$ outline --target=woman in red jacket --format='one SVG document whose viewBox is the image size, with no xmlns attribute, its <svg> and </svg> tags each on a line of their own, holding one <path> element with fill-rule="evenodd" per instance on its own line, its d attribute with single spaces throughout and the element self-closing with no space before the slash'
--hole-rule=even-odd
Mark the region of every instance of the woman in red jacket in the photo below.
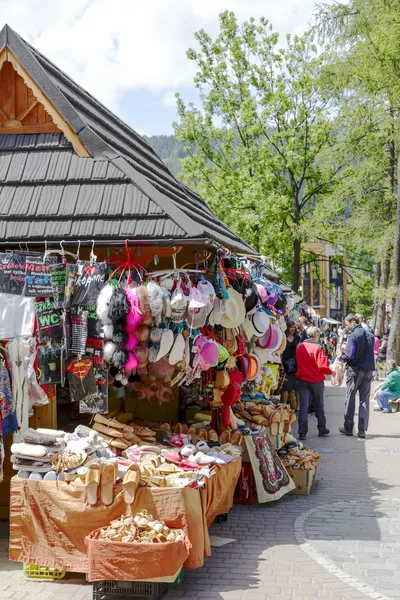
<svg viewBox="0 0 400 600">
<path fill-rule="evenodd" d="M 296 351 L 297 373 L 297 388 L 300 404 L 298 422 L 299 420 L 299 440 L 306 440 L 306 436 L 308 431 L 308 412 L 310 400 L 313 399 L 315 407 L 315 413 L 318 423 L 319 436 L 322 437 L 329 435 L 329 431 L 326 427 L 326 420 L 324 406 L 324 385 L 325 375 L 329 375 L 333 373 L 329 367 L 327 356 L 318 342 L 322 331 L 315 327 L 311 327 L 307 329 L 308 338 L 302 343 L 298 345 Z"/>
</svg>

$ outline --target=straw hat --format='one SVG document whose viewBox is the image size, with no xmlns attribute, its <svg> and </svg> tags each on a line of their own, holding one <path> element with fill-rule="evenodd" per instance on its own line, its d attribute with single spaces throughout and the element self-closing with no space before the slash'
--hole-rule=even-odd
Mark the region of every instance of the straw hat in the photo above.
<svg viewBox="0 0 400 600">
<path fill-rule="evenodd" d="M 230 287 L 228 290 L 229 298 L 225 302 L 225 313 L 221 317 L 220 322 L 223 327 L 228 328 L 233 328 L 238 327 L 244 322 L 246 314 L 245 304 L 244 304 L 242 296 L 239 292 Z"/>
</svg>

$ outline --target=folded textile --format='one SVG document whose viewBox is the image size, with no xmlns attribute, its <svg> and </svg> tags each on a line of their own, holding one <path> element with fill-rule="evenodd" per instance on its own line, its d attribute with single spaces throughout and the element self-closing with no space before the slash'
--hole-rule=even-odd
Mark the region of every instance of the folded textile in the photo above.
<svg viewBox="0 0 400 600">
<path fill-rule="evenodd" d="M 44 465 L 51 462 L 56 453 L 49 454 L 43 457 L 39 457 L 24 455 L 16 453 L 13 453 L 10 458 L 11 462 L 13 462 L 11 458 L 15 457 L 18 459 L 35 461 L 39 462 Z"/>
<path fill-rule="evenodd" d="M 12 444 L 11 449 L 11 453 L 29 457 L 41 457 L 46 456 L 47 450 L 43 445 L 37 445 L 21 442 Z"/>
<path fill-rule="evenodd" d="M 55 445 L 57 441 L 56 437 L 41 433 L 32 428 L 28 428 L 22 435 L 23 442 L 33 444 L 37 444 L 45 446 L 51 446 Z"/>
<path fill-rule="evenodd" d="M 64 438 L 66 432 L 60 430 L 56 430 L 43 428 L 37 428 L 36 431 L 41 434 L 45 434 L 56 438 Z"/>
<path fill-rule="evenodd" d="M 36 470 L 36 472 L 47 472 L 54 469 L 50 463 L 44 463 L 40 461 L 31 460 L 27 459 L 19 458 L 14 455 L 10 457 L 10 459 L 14 469 L 21 470 L 32 470 L 30 471 Z"/>
</svg>

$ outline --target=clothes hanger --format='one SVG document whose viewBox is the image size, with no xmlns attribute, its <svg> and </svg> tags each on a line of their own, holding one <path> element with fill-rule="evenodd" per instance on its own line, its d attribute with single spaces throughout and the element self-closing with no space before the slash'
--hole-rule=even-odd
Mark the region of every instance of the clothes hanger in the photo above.
<svg viewBox="0 0 400 600">
<path fill-rule="evenodd" d="M 70 252 L 65 250 L 63 246 L 64 240 L 60 241 L 60 250 L 56 249 L 47 250 L 47 240 L 45 240 L 45 249 L 44 258 L 49 255 L 52 254 L 59 254 L 64 258 L 66 254 L 72 257 L 76 260 L 80 259 L 79 258 L 79 254 L 74 254 Z M 79 242 L 79 249 L 80 247 L 80 240 Z"/>
</svg>

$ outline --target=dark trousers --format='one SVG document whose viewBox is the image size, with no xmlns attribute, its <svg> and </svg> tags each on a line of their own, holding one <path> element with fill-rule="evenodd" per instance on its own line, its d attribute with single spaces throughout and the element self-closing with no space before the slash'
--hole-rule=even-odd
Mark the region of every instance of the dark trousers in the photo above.
<svg viewBox="0 0 400 600">
<path fill-rule="evenodd" d="M 359 392 L 360 400 L 359 406 L 358 431 L 367 431 L 369 420 L 369 404 L 371 388 L 371 384 L 373 377 L 373 372 L 367 372 L 360 369 L 355 369 L 351 367 L 347 367 L 346 374 L 346 381 L 347 389 L 344 422 L 344 426 L 347 431 L 353 431 L 357 392 Z"/>
<path fill-rule="evenodd" d="M 319 432 L 326 429 L 326 420 L 324 408 L 324 381 L 320 382 L 308 382 L 297 379 L 297 389 L 299 396 L 299 404 L 300 402 L 298 422 L 299 420 L 299 434 L 307 434 L 308 430 L 308 410 L 310 405 L 310 401 L 312 401 L 315 408 L 315 414 L 317 419 Z"/>
</svg>

